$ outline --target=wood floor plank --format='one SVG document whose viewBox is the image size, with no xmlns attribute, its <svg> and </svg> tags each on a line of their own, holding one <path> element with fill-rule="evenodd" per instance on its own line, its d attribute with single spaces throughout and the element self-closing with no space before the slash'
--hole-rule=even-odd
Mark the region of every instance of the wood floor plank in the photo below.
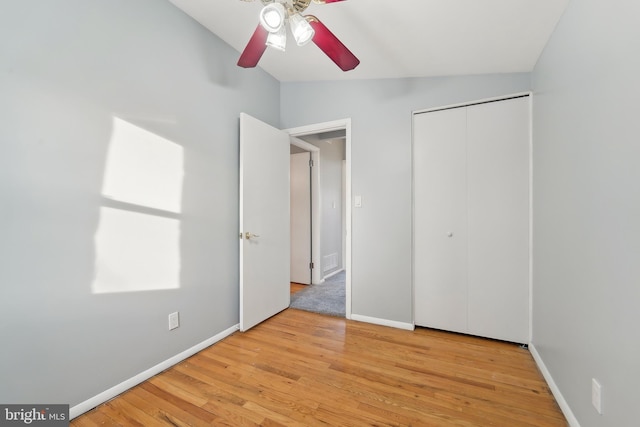
<svg viewBox="0 0 640 427">
<path fill-rule="evenodd" d="M 220 418 L 226 421 L 229 425 L 236 426 L 259 426 L 264 422 L 265 418 L 264 416 L 248 409 L 243 406 L 245 405 L 230 404 L 227 402 L 215 401 L 211 401 L 203 406 L 203 408 L 215 414 Z"/>
<path fill-rule="evenodd" d="M 528 350 L 514 344 L 421 328 L 406 331 L 289 309 L 248 331 L 232 335 L 107 403 L 71 421 L 77 427 L 98 425 L 249 426 L 430 426 L 436 427 L 457 426 L 561 427 L 567 424 Z"/>
<path fill-rule="evenodd" d="M 145 427 L 152 426 L 166 426 L 171 425 L 159 418 L 156 418 L 148 414 L 124 398 L 122 399 L 115 399 L 105 404 L 105 409 L 110 408 L 113 414 L 112 418 L 116 420 L 122 420 L 123 424 L 129 426 L 141 426 Z"/>
<path fill-rule="evenodd" d="M 183 400 L 193 405 L 200 407 L 206 404 L 208 400 L 206 397 L 196 392 L 192 389 L 190 390 L 184 387 L 180 387 L 178 383 L 171 381 L 171 376 L 163 373 L 154 377 L 149 380 L 149 383 L 154 385 L 179 399 Z"/>
<path fill-rule="evenodd" d="M 161 420 L 174 425 L 204 426 L 211 425 L 216 418 L 214 414 L 209 413 L 204 410 L 197 410 L 195 406 L 188 403 L 172 397 L 169 393 L 164 392 L 160 389 L 148 383 L 143 383 L 132 391 L 138 398 L 145 400 L 158 409 L 156 417 Z"/>
<path fill-rule="evenodd" d="M 85 416 L 91 422 L 98 426 L 126 427 L 126 424 L 121 424 L 117 421 L 107 415 L 108 409 L 103 407 L 101 411 L 92 411 Z"/>
<path fill-rule="evenodd" d="M 257 402 L 262 406 L 269 410 L 289 415 L 293 412 L 304 414 L 312 412 L 312 409 L 317 406 L 316 402 L 310 399 L 306 399 L 298 394 L 283 392 L 279 390 L 262 386 L 256 383 L 252 377 L 245 377 L 237 378 L 233 375 L 228 375 L 223 371 L 214 372 L 202 367 L 195 370 L 189 366 L 181 365 L 179 369 L 184 370 L 192 375 L 196 376 L 221 390 L 231 393 L 235 393 L 237 397 L 243 400 L 243 406 L 249 401 Z"/>
<path fill-rule="evenodd" d="M 292 295 L 302 290 L 306 289 L 308 285 L 307 285 L 296 283 L 291 282 L 290 285 L 290 294 Z"/>
<path fill-rule="evenodd" d="M 338 381 L 334 382 L 330 379 L 314 379 L 313 385 L 318 388 L 318 383 L 322 382 L 328 386 L 327 394 L 338 397 L 341 401 L 351 401 L 357 404 L 357 409 L 351 412 L 359 412 L 360 408 L 367 406 L 380 408 L 379 414 L 390 411 L 399 415 L 406 413 L 405 418 L 412 419 L 416 417 L 425 420 L 430 420 L 429 424 L 439 425 L 443 423 L 450 425 L 450 419 L 457 419 L 459 414 L 464 408 L 457 404 L 452 404 L 437 398 L 437 394 L 426 390 L 414 391 L 409 383 L 405 382 L 390 386 L 379 382 L 373 379 L 367 379 L 351 374 L 342 374 Z M 477 423 L 472 425 L 484 425 L 477 422 L 484 420 L 477 412 L 473 414 L 468 414 L 467 418 Z M 495 421 L 501 418 L 490 414 Z M 467 425 L 462 420 L 456 424 Z M 415 420 L 409 424 L 416 424 Z M 366 414 L 371 415 L 370 410 Z"/>
</svg>

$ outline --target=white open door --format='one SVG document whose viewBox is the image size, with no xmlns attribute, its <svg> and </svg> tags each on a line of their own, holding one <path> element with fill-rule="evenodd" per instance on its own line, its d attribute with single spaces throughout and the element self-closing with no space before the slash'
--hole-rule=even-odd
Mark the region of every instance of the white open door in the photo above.
<svg viewBox="0 0 640 427">
<path fill-rule="evenodd" d="M 288 307 L 290 303 L 290 189 L 289 176 L 290 148 L 289 135 L 242 112 L 240 118 L 240 281 L 240 330 L 245 331 Z"/>
<path fill-rule="evenodd" d="M 311 284 L 311 270 L 310 265 L 312 257 L 311 244 L 311 173 L 310 166 L 311 156 L 310 152 L 291 154 L 290 158 L 291 196 L 291 211 L 291 272 L 290 281 L 307 285 Z"/>
</svg>

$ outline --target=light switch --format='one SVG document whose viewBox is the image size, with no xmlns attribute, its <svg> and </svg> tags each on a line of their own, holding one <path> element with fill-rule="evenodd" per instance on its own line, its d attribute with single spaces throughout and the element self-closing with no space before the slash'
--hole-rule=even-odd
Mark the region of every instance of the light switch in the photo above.
<svg viewBox="0 0 640 427">
<path fill-rule="evenodd" d="M 354 198 L 354 206 L 357 208 L 361 208 L 362 206 L 362 196 L 358 195 L 357 194 Z"/>
</svg>

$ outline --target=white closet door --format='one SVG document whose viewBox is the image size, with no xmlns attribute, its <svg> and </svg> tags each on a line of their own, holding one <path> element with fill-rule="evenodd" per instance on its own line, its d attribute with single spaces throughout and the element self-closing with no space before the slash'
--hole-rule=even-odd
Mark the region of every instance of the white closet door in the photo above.
<svg viewBox="0 0 640 427">
<path fill-rule="evenodd" d="M 468 209 L 468 270 L 469 284 L 468 317 L 469 333 L 509 341 L 525 343 L 529 341 L 529 141 L 529 98 L 525 97 L 467 107 Z"/>
<path fill-rule="evenodd" d="M 424 326 L 466 333 L 467 325 L 467 265 L 466 184 L 466 108 L 456 108 L 415 115 L 414 120 L 414 285 L 415 324 Z"/>
</svg>

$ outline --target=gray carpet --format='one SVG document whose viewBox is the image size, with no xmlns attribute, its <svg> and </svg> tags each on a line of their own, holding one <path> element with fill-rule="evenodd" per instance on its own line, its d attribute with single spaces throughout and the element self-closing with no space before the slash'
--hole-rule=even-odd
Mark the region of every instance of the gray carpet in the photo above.
<svg viewBox="0 0 640 427">
<path fill-rule="evenodd" d="M 343 271 L 325 280 L 325 282 L 319 285 L 309 285 L 303 290 L 292 295 L 290 307 L 313 312 L 341 317 L 346 317 L 345 304 L 346 293 L 345 290 L 345 272 Z"/>
</svg>

